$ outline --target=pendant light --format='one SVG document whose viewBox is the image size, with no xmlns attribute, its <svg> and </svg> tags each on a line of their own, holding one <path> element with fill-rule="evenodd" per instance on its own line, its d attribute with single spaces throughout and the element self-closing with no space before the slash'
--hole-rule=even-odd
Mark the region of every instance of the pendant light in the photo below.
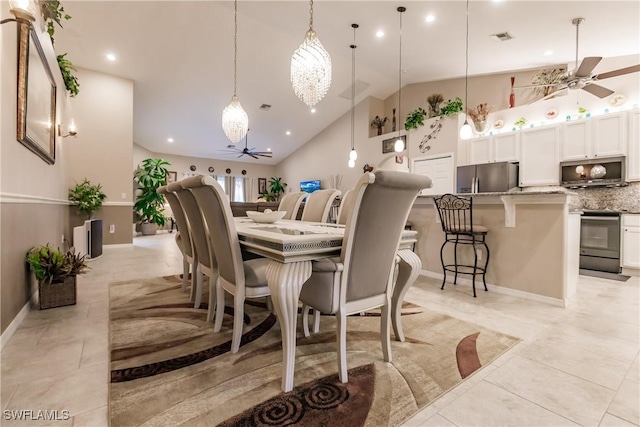
<svg viewBox="0 0 640 427">
<path fill-rule="evenodd" d="M 353 35 L 353 44 L 349 45 L 352 51 L 352 77 L 351 100 L 351 150 L 349 156 L 348 166 L 351 168 L 355 168 L 355 160 L 357 160 L 357 153 L 355 149 L 355 95 L 356 75 L 355 68 L 356 64 L 355 60 L 356 38 L 356 29 L 360 26 L 354 23 L 350 26 L 353 28 L 354 37 Z"/>
<path fill-rule="evenodd" d="M 328 91 L 331 84 L 331 78 L 332 68 L 330 56 L 317 37 L 313 27 L 313 0 L 310 0 L 310 19 L 309 28 L 301 45 L 294 52 L 291 59 L 291 81 L 294 92 L 306 105 L 312 108 L 325 96 Z"/>
<path fill-rule="evenodd" d="M 468 99 L 468 73 L 469 51 L 469 0 L 466 0 L 466 52 L 465 56 L 466 60 L 465 77 L 465 100 L 464 104 L 465 114 L 465 120 L 459 132 L 460 138 L 464 140 L 471 138 L 472 134 L 472 130 L 468 120 L 466 112 Z"/>
<path fill-rule="evenodd" d="M 406 8 L 401 6 L 397 8 L 400 18 L 400 31 L 399 54 L 399 74 L 398 72 L 399 79 L 398 102 L 398 117 L 402 117 L 401 112 L 401 104 L 402 82 L 402 15 L 406 10 Z M 405 147 L 404 141 L 401 137 L 400 132 L 400 127 L 398 127 L 398 138 L 394 144 L 394 152 L 400 152 L 404 151 Z"/>
<path fill-rule="evenodd" d="M 225 134 L 230 141 L 235 144 L 241 141 L 247 133 L 248 129 L 248 118 L 247 114 L 242 107 L 237 96 L 237 0 L 234 0 L 234 6 L 235 10 L 234 15 L 234 90 L 231 103 L 223 110 L 222 119 L 222 126 Z"/>
</svg>

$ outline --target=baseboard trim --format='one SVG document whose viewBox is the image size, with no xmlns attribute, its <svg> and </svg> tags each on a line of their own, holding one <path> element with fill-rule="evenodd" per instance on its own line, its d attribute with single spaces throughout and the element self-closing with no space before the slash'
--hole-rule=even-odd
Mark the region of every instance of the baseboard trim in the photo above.
<svg viewBox="0 0 640 427">
<path fill-rule="evenodd" d="M 31 297 L 16 316 L 5 330 L 0 336 L 0 351 L 1 351 L 13 335 L 20 325 L 31 309 L 31 307 L 35 302 L 37 290 L 31 295 Z"/>
<path fill-rule="evenodd" d="M 562 299 L 554 298 L 514 289 L 489 283 L 486 284 L 489 291 L 504 295 L 506 295 L 543 303 L 559 307 L 566 308 L 568 300 Z M 421 270 L 420 275 L 431 278 L 441 280 L 443 279 L 443 274 L 426 270 Z M 469 279 L 459 277 L 457 286 L 461 285 L 465 286 L 472 287 L 472 281 Z M 482 281 L 481 283 L 476 282 L 476 289 L 483 289 Z M 453 277 L 448 277 L 447 283 L 453 283 Z"/>
</svg>

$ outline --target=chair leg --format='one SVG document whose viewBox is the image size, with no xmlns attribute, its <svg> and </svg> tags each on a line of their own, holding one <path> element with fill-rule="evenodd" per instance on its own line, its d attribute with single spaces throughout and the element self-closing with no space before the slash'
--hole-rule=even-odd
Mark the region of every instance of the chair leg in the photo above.
<svg viewBox="0 0 640 427">
<path fill-rule="evenodd" d="M 198 309 L 200 306 L 202 301 L 203 285 L 203 277 L 204 275 L 200 270 L 197 275 L 196 288 L 196 290 L 194 302 L 194 308 Z"/>
<path fill-rule="evenodd" d="M 489 248 L 488 247 L 486 243 L 483 238 L 483 240 L 482 242 L 486 250 L 486 258 L 483 275 L 483 282 L 485 291 L 488 291 L 486 283 L 486 273 L 488 265 L 490 254 Z"/>
<path fill-rule="evenodd" d="M 183 257 L 183 271 L 182 286 L 181 290 L 183 293 L 186 292 L 189 273 L 190 265 L 186 257 Z"/>
<path fill-rule="evenodd" d="M 474 262 L 472 278 L 473 295 L 474 299 L 476 297 L 476 293 L 475 282 L 477 271 L 477 266 L 478 258 L 477 254 L 475 237 L 473 237 L 472 246 L 473 246 L 474 258 Z"/>
<path fill-rule="evenodd" d="M 194 258 L 194 262 L 192 267 L 191 280 L 191 286 L 190 299 L 193 303 L 195 301 L 197 288 L 198 275 L 200 274 L 200 268 L 198 263 Z"/>
<path fill-rule="evenodd" d="M 339 366 L 339 378 L 342 383 L 347 383 L 348 381 L 347 365 L 346 356 L 346 316 L 343 311 L 339 311 L 336 315 L 337 323 L 338 364 Z"/>
<path fill-rule="evenodd" d="M 313 331 L 314 333 L 318 333 L 319 332 L 320 322 L 320 316 L 321 314 L 319 310 L 315 309 L 314 310 L 314 322 Z"/>
<path fill-rule="evenodd" d="M 244 296 L 240 296 L 236 294 L 234 297 L 234 313 L 232 339 L 232 347 L 231 349 L 232 353 L 237 353 L 240 347 L 243 329 L 244 311 Z"/>
<path fill-rule="evenodd" d="M 216 281 L 216 308 L 215 317 L 214 332 L 219 332 L 221 329 L 224 313 L 224 309 L 225 291 L 220 282 L 221 279 L 219 277 Z"/>
<path fill-rule="evenodd" d="M 456 285 L 457 284 L 458 270 L 457 253 L 458 255 L 458 246 L 459 236 L 456 236 L 456 239 L 454 247 L 454 269 L 455 267 L 454 285 Z"/>
<path fill-rule="evenodd" d="M 216 306 L 216 286 L 217 278 L 213 276 L 209 278 L 209 300 L 208 305 L 207 322 L 211 322 L 214 320 L 214 316 L 216 309 L 215 304 Z"/>
<path fill-rule="evenodd" d="M 443 254 L 444 249 L 447 242 L 446 238 L 445 236 L 445 240 L 442 245 L 440 251 L 440 258 L 443 270 L 443 280 L 441 288 L 441 290 L 445 288 L 444 287 L 446 282 L 446 271 Z"/>
<path fill-rule="evenodd" d="M 381 307 L 381 325 L 380 323 L 381 331 L 381 341 L 384 361 L 388 362 L 392 362 L 392 356 L 390 338 L 390 334 L 391 306 L 388 300 L 387 303 Z"/>
<path fill-rule="evenodd" d="M 301 312 L 302 314 L 302 318 L 303 332 L 305 337 L 309 337 L 310 336 L 308 319 L 310 308 L 307 304 L 303 304 Z"/>
</svg>

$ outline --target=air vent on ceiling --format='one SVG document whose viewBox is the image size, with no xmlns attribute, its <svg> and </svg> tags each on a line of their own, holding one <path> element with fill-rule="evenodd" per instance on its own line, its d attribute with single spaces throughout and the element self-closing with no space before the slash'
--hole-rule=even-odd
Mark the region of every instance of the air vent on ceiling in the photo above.
<svg viewBox="0 0 640 427">
<path fill-rule="evenodd" d="M 356 97 L 359 95 L 370 86 L 370 84 L 366 82 L 360 80 L 356 80 L 355 89 L 356 87 Z M 351 93 L 352 89 L 350 84 L 349 87 L 339 94 L 340 97 L 350 100 L 351 98 Z"/>
<path fill-rule="evenodd" d="M 514 38 L 509 32 L 502 32 L 500 33 L 494 34 L 490 36 L 493 39 L 499 41 L 506 41 L 510 40 Z"/>
<path fill-rule="evenodd" d="M 267 111 L 271 108 L 271 105 L 267 104 L 263 104 L 259 107 L 261 111 L 262 110 Z"/>
</svg>

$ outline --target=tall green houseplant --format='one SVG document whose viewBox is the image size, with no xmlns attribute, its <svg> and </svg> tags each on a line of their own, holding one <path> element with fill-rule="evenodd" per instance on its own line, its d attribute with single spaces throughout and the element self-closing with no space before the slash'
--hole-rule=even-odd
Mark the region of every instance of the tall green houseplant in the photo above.
<svg viewBox="0 0 640 427">
<path fill-rule="evenodd" d="M 168 161 L 161 159 L 153 159 L 149 158 L 144 160 L 134 174 L 134 180 L 138 183 L 139 187 L 134 208 L 135 212 L 139 215 L 143 234 L 155 234 L 158 226 L 164 226 L 166 219 L 163 213 L 165 200 L 163 195 L 157 193 L 158 188 L 167 184 L 167 179 L 168 171 L 166 167 L 170 165 Z"/>
<path fill-rule="evenodd" d="M 102 190 L 102 188 L 100 184 L 95 185 L 85 178 L 82 182 L 78 184 L 73 188 L 69 189 L 68 198 L 73 204 L 77 206 L 78 211 L 87 215 L 87 219 L 92 219 L 93 214 L 101 207 L 106 195 Z"/>
</svg>

